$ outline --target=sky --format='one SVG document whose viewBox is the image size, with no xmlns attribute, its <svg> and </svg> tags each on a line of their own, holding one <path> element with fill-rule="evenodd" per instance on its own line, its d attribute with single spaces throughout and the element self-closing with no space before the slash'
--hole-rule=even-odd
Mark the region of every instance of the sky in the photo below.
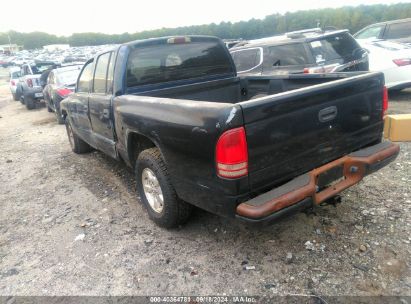
<svg viewBox="0 0 411 304">
<path fill-rule="evenodd" d="M 141 1 L 135 0 L 94 1 L 86 0 L 27 0 L 11 1 L 3 0 L 0 7 L 0 32 L 12 30 L 23 32 L 40 31 L 52 34 L 68 36 L 73 33 L 88 32 L 98 32 L 113 34 L 128 32 L 132 33 L 165 27 L 173 27 L 214 23 L 225 21 L 237 22 L 242 20 L 246 21 L 252 18 L 260 19 L 269 14 L 290 12 L 302 10 L 331 7 L 352 6 L 382 3 L 387 4 L 403 2 L 411 2 L 411 0 L 324 0 L 284 0 L 280 1 L 272 0 L 200 0 L 145 0 Z M 4 12 L 17 12 L 15 14 Z"/>
</svg>

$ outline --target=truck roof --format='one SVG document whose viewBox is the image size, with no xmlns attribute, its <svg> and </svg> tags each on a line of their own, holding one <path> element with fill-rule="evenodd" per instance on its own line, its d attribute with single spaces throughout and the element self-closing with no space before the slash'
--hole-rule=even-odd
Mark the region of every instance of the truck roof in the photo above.
<svg viewBox="0 0 411 304">
<path fill-rule="evenodd" d="M 202 35 L 177 35 L 173 36 L 169 36 L 154 38 L 150 38 L 141 40 L 137 40 L 129 42 L 123 44 L 121 45 L 134 46 L 146 46 L 158 44 L 169 43 L 170 39 L 175 39 L 184 38 L 191 41 L 221 41 L 218 37 Z"/>
</svg>

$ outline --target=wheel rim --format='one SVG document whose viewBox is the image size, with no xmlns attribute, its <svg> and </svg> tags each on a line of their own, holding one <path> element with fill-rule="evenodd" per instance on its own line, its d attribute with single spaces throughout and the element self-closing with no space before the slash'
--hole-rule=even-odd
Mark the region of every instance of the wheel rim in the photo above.
<svg viewBox="0 0 411 304">
<path fill-rule="evenodd" d="M 156 176 L 152 170 L 148 168 L 145 168 L 142 173 L 142 183 L 145 196 L 151 208 L 157 213 L 161 213 L 164 207 L 164 200 L 162 191 L 158 180 Z"/>
<path fill-rule="evenodd" d="M 70 145 L 73 150 L 74 147 L 74 137 L 72 129 L 70 125 L 71 124 L 67 124 L 67 131 Z"/>
</svg>

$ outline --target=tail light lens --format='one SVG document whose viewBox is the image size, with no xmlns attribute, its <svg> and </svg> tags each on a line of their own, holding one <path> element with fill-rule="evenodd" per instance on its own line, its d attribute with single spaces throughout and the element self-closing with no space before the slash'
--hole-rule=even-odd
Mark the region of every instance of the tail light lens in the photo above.
<svg viewBox="0 0 411 304">
<path fill-rule="evenodd" d="M 382 117 L 384 117 L 388 108 L 388 90 L 384 85 L 383 91 L 383 95 L 382 112 Z"/>
<path fill-rule="evenodd" d="M 33 87 L 33 80 L 29 78 L 29 79 L 26 80 L 26 82 L 29 87 Z"/>
<path fill-rule="evenodd" d="M 16 84 L 14 80 L 11 80 L 11 85 L 13 86 L 17 85 Z"/>
<path fill-rule="evenodd" d="M 73 92 L 70 89 L 66 88 L 61 88 L 56 91 L 56 92 L 59 96 L 64 98 L 65 97 L 69 95 L 69 94 Z"/>
<path fill-rule="evenodd" d="M 247 175 L 248 173 L 248 157 L 246 137 L 244 126 L 226 131 L 220 137 L 217 143 L 216 150 L 216 158 L 217 172 L 218 176 L 232 179 Z"/>
<path fill-rule="evenodd" d="M 402 66 L 411 65 L 411 58 L 407 58 L 405 59 L 394 59 L 393 62 L 398 66 Z"/>
</svg>

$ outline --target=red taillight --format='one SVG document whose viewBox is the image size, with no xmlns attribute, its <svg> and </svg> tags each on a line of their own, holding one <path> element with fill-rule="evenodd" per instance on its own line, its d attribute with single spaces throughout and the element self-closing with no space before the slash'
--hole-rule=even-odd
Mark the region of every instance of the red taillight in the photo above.
<svg viewBox="0 0 411 304">
<path fill-rule="evenodd" d="M 403 66 L 410 65 L 411 63 L 411 58 L 408 58 L 404 59 L 394 59 L 393 62 L 398 66 Z"/>
<path fill-rule="evenodd" d="M 26 82 L 29 87 L 33 87 L 33 83 L 32 78 L 31 80 L 30 78 L 26 80 Z"/>
<path fill-rule="evenodd" d="M 68 95 L 73 92 L 69 89 L 65 88 L 61 88 L 56 91 L 59 96 L 64 97 L 68 96 Z"/>
<path fill-rule="evenodd" d="M 384 85 L 383 91 L 383 95 L 382 112 L 382 117 L 384 117 L 388 108 L 388 90 Z"/>
<path fill-rule="evenodd" d="M 16 84 L 14 80 L 11 80 L 11 85 L 13 86 L 17 85 Z"/>
<path fill-rule="evenodd" d="M 248 157 L 246 137 L 245 131 L 243 127 L 227 130 L 220 137 L 217 143 L 216 150 L 216 157 L 217 173 L 220 177 L 229 178 L 237 178 L 248 174 Z"/>
</svg>

